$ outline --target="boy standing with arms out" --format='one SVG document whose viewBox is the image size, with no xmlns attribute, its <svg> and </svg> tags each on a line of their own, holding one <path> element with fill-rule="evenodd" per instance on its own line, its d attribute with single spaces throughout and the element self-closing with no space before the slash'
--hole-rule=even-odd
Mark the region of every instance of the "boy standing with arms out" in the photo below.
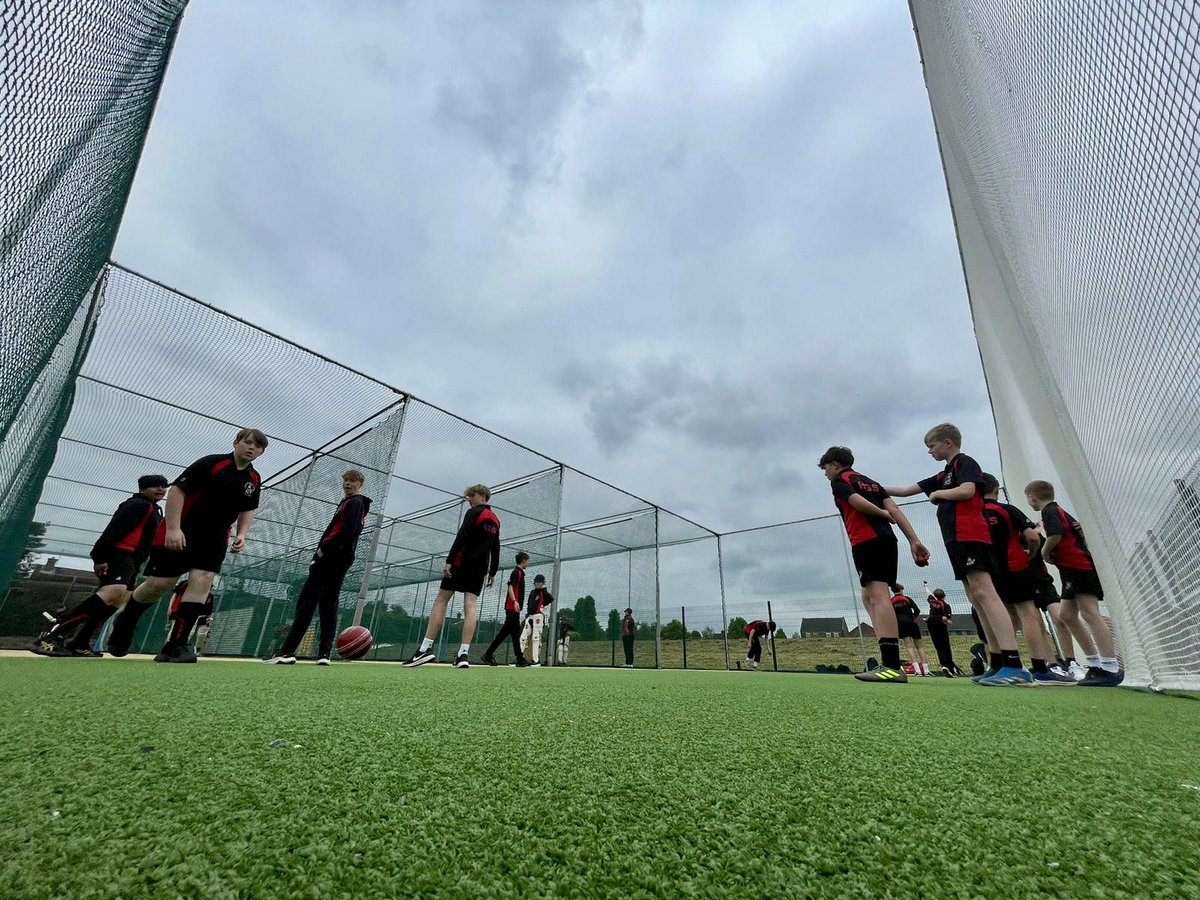
<svg viewBox="0 0 1200 900">
<path fill-rule="evenodd" d="M 1055 502 L 1053 484 L 1036 479 L 1025 488 L 1026 499 L 1034 510 L 1041 513 L 1046 538 L 1042 553 L 1045 560 L 1058 566 L 1062 582 L 1063 620 L 1072 631 L 1082 617 L 1095 640 L 1099 656 L 1088 656 L 1088 672 L 1078 685 L 1103 687 L 1120 685 L 1124 677 L 1117 661 L 1113 634 L 1100 612 L 1099 603 L 1103 598 L 1103 589 L 1079 523 Z"/>
<path fill-rule="evenodd" d="M 100 586 L 75 608 L 62 614 L 53 626 L 28 647 L 38 655 L 92 657 L 90 643 L 94 634 L 127 600 L 148 554 L 163 516 L 158 504 L 167 493 L 167 479 L 161 475 L 146 475 L 139 478 L 137 493 L 120 504 L 90 553 Z M 77 629 L 73 638 L 64 645 L 65 638 L 73 629 Z"/>
<path fill-rule="evenodd" d="M 261 477 L 252 464 L 269 446 L 265 434 L 257 429 L 242 429 L 235 437 L 232 453 L 203 456 L 176 478 L 167 497 L 165 517 L 155 537 L 146 570 L 147 577 L 113 621 L 107 649 L 114 656 L 123 657 L 128 653 L 137 623 L 143 613 L 173 588 L 180 575 L 188 575 L 188 587 L 180 602 L 174 628 L 155 661 L 169 663 L 196 663 L 196 657 L 187 647 L 186 640 L 197 620 L 204 615 L 205 603 L 227 552 L 242 552 L 259 503 Z M 236 534 L 230 544 L 230 528 L 236 521 Z"/>
<path fill-rule="evenodd" d="M 542 634 L 545 623 L 545 608 L 555 601 L 554 596 L 545 588 L 545 577 L 540 574 L 534 577 L 534 588 L 529 594 L 526 611 L 527 615 L 522 631 L 521 640 L 521 649 L 530 648 L 528 658 L 532 667 L 541 666 L 540 657 Z"/>
<path fill-rule="evenodd" d="M 910 486 L 886 489 L 890 495 L 905 497 L 925 493 L 937 506 L 938 521 L 956 579 L 962 581 L 971 604 L 977 612 L 990 648 L 999 648 L 999 654 L 993 658 L 993 671 L 987 671 L 978 683 L 985 686 L 1022 685 L 1033 684 L 1033 677 L 1022 665 L 1012 624 L 991 579 L 994 567 L 989 527 L 983 516 L 982 471 L 977 462 L 961 451 L 961 431 L 951 423 L 942 423 L 929 430 L 923 440 L 933 460 L 947 463 L 942 472 Z"/>
<path fill-rule="evenodd" d="M 289 633 L 275 656 L 265 661 L 270 664 L 296 664 L 295 653 L 308 629 L 315 610 L 319 608 L 319 643 L 317 665 L 330 665 L 336 635 L 338 602 L 343 581 L 355 558 L 356 549 L 370 509 L 371 499 L 361 494 L 366 478 L 358 469 L 343 472 L 342 485 L 344 495 L 321 538 L 310 566 L 310 571 L 298 597 L 296 613 Z"/>
<path fill-rule="evenodd" d="M 817 463 L 830 482 L 835 503 L 842 517 L 851 546 L 852 555 L 860 580 L 862 601 L 878 637 L 881 664 L 872 670 L 854 675 L 860 681 L 905 683 L 908 679 L 900 667 L 898 625 L 891 599 L 890 586 L 896 582 L 898 565 L 897 541 L 891 526 L 895 522 L 909 542 L 913 560 L 919 566 L 928 565 L 929 551 L 920 541 L 908 519 L 880 485 L 853 469 L 854 457 L 850 449 L 845 447 L 830 447 Z"/>
<path fill-rule="evenodd" d="M 433 602 L 425 638 L 410 660 L 403 663 L 404 667 L 413 668 L 435 661 L 434 642 L 443 624 L 450 600 L 457 591 L 464 594 L 464 618 L 461 644 L 453 666 L 462 669 L 469 668 L 468 654 L 478 615 L 478 597 L 485 585 L 491 587 L 499 564 L 500 538 L 500 521 L 488 504 L 491 494 L 488 486 L 477 484 L 464 489 L 464 496 L 470 505 L 447 556 L 439 592 Z"/>
<path fill-rule="evenodd" d="M 1049 664 L 1055 660 L 1052 647 L 1044 631 L 1041 617 L 1033 601 L 1036 591 L 1030 559 L 1039 546 L 1039 537 L 1031 521 L 1017 508 L 999 501 L 1000 484 L 992 474 L 983 473 L 984 513 L 995 550 L 997 574 L 994 583 L 1001 600 L 1018 621 L 1030 652 L 1034 681 L 1040 684 L 1059 684 L 1072 685 L 1076 682 L 1056 665 L 1051 669 Z"/>
<path fill-rule="evenodd" d="M 518 552 L 515 558 L 515 566 L 509 578 L 505 602 L 505 622 L 483 655 L 483 662 L 491 667 L 497 665 L 493 655 L 506 638 L 511 638 L 517 667 L 527 667 L 528 663 L 523 654 L 520 644 L 520 612 L 525 595 L 525 573 L 530 557 L 526 552 Z"/>
</svg>

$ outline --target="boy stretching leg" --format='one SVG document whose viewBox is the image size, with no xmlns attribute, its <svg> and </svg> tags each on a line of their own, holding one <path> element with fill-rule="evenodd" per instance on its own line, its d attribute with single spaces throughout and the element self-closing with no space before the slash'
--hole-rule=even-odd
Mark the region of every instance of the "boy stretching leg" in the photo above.
<svg viewBox="0 0 1200 900">
<path fill-rule="evenodd" d="M 986 686 L 1027 685 L 1034 684 L 1032 674 L 1025 669 L 1019 656 L 1014 628 L 992 581 L 994 566 L 989 528 L 983 514 L 982 471 L 977 462 L 961 451 L 961 431 L 951 423 L 942 423 L 929 430 L 923 439 L 931 458 L 946 464 L 942 472 L 909 486 L 884 489 L 892 496 L 911 496 L 924 493 L 936 504 L 939 524 L 956 579 L 962 581 L 969 600 L 978 614 L 989 648 L 999 648 L 999 652 L 991 657 L 991 665 L 977 683 Z"/>
</svg>

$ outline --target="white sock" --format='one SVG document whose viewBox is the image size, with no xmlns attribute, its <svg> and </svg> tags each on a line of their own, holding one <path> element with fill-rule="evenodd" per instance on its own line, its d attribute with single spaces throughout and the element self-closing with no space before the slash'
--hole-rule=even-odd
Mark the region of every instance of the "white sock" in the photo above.
<svg viewBox="0 0 1200 900">
<path fill-rule="evenodd" d="M 1092 668 L 1096 668 L 1100 667 L 1100 657 L 1089 655 L 1085 657 L 1086 661 L 1087 667 Z"/>
<path fill-rule="evenodd" d="M 430 638 L 423 639 L 418 651 L 423 653 L 431 649 L 434 643 L 434 640 Z"/>
<path fill-rule="evenodd" d="M 1119 661 L 1115 658 L 1099 657 L 1099 667 L 1110 673 L 1117 673 L 1119 670 Z"/>
<path fill-rule="evenodd" d="M 458 655 L 461 656 L 467 655 L 469 652 L 469 643 L 462 643 L 460 647 Z"/>
</svg>

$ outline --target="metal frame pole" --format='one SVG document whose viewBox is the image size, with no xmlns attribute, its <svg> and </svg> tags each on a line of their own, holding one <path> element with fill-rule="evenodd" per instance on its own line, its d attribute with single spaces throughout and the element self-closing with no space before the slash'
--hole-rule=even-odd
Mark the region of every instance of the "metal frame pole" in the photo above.
<svg viewBox="0 0 1200 900">
<path fill-rule="evenodd" d="M 687 658 L 687 638 L 688 636 L 686 622 L 686 608 L 681 605 L 681 617 L 683 628 L 683 642 L 682 646 L 683 658 L 683 668 L 688 669 Z"/>
<path fill-rule="evenodd" d="M 768 625 L 770 637 L 771 652 L 774 671 L 778 672 L 778 662 L 775 639 L 775 628 L 771 627 L 773 616 L 771 603 L 768 599 L 767 603 L 768 611 Z"/>
<path fill-rule="evenodd" d="M 297 505 L 297 510 L 291 526 L 284 556 L 280 558 L 274 587 L 278 588 L 282 579 L 284 566 L 290 556 L 295 535 L 304 502 L 307 498 L 312 475 L 319 456 L 315 451 L 308 465 L 301 493 Z M 255 652 L 255 657 L 261 657 L 261 649 L 266 630 L 272 614 L 275 598 L 270 596 L 268 606 L 256 645 Z"/>
<path fill-rule="evenodd" d="M 657 669 L 663 668 L 662 655 L 661 591 L 660 568 L 659 521 L 659 509 L 656 505 L 654 509 L 655 539 L 655 610 L 656 614 L 655 633 L 655 656 Z"/>
<path fill-rule="evenodd" d="M 556 644 L 558 613 L 563 601 L 560 594 L 561 588 L 561 565 L 562 531 L 561 525 L 565 474 L 565 466 L 559 464 L 559 487 L 558 508 L 556 518 L 556 530 L 555 549 L 551 580 L 552 586 L 552 593 L 555 599 L 551 612 L 549 633 L 547 637 L 546 660 L 546 665 L 553 667 L 557 662 Z"/>
<path fill-rule="evenodd" d="M 376 559 L 382 531 L 383 515 L 382 511 L 376 514 L 375 526 L 369 551 L 364 567 L 351 625 L 357 626 L 361 624 L 366 598 L 370 588 L 370 581 Z"/>
<path fill-rule="evenodd" d="M 728 627 L 729 621 L 727 614 L 722 551 L 721 536 L 717 535 L 717 544 L 718 568 L 721 600 L 722 621 L 723 625 L 722 630 L 724 649 L 725 665 L 726 671 L 730 668 Z"/>
</svg>

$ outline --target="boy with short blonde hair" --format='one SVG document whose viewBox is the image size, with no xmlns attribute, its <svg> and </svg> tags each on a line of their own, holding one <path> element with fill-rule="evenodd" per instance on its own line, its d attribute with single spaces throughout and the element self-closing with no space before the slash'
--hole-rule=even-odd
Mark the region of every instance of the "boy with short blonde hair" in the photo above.
<svg viewBox="0 0 1200 900">
<path fill-rule="evenodd" d="M 977 683 L 986 686 L 1029 685 L 1034 683 L 1032 674 L 1025 669 L 1020 658 L 1014 629 L 992 580 L 995 569 L 989 528 L 983 513 L 983 473 L 978 463 L 961 450 L 961 431 L 951 423 L 940 423 L 926 433 L 924 441 L 931 458 L 946 464 L 942 472 L 909 486 L 884 488 L 893 497 L 913 496 L 924 492 L 936 505 L 939 524 L 956 579 L 963 582 L 968 598 L 979 617 L 990 647 L 1000 649 L 991 656 L 991 665 Z"/>
<path fill-rule="evenodd" d="M 1098 655 L 1087 657 L 1088 672 L 1078 685 L 1104 687 L 1119 685 L 1124 679 L 1116 654 L 1113 634 L 1098 605 L 1103 598 L 1103 589 L 1079 522 L 1056 503 L 1054 485 L 1047 481 L 1035 479 L 1025 487 L 1025 496 L 1031 507 L 1041 515 L 1046 538 L 1041 550 L 1044 560 L 1057 566 L 1062 580 L 1062 620 L 1072 629 L 1081 618 L 1095 639 Z"/>
</svg>

